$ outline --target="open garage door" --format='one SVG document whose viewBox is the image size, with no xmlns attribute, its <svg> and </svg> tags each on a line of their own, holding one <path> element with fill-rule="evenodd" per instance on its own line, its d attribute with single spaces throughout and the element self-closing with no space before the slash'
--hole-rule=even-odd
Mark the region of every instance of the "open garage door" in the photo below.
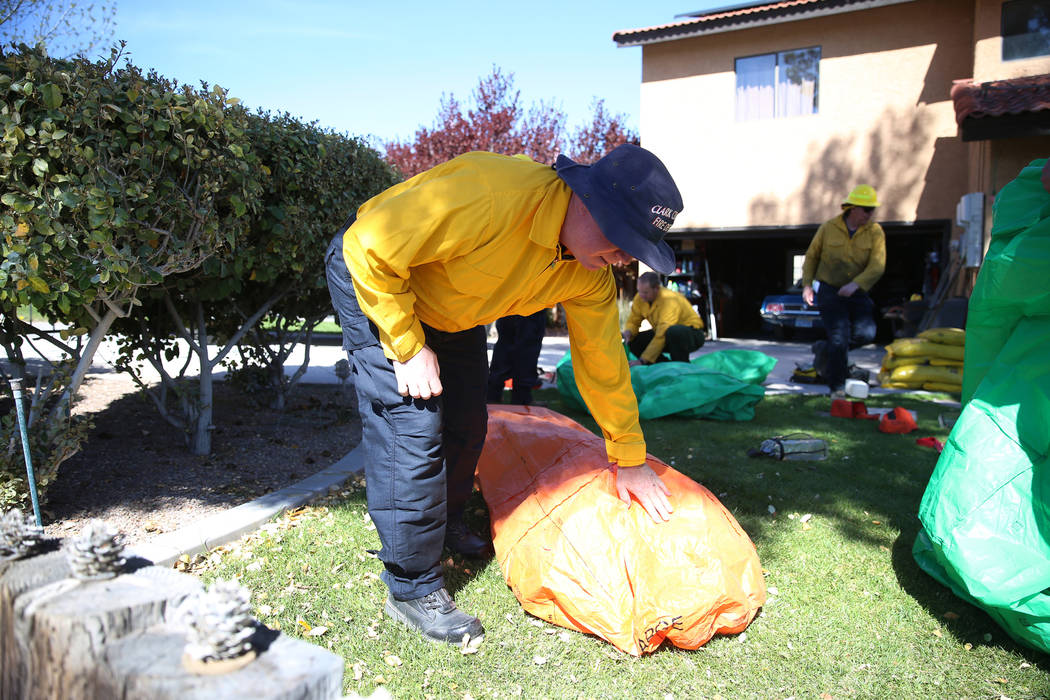
<svg viewBox="0 0 1050 700">
<path fill-rule="evenodd" d="M 704 260 L 708 265 L 719 337 L 758 337 L 770 332 L 763 324 L 758 310 L 766 296 L 794 291 L 800 294 L 801 260 L 818 225 L 792 227 L 700 230 L 670 234 L 667 239 L 678 255 L 679 270 L 684 274 L 693 274 L 698 288 L 705 289 Z M 930 294 L 944 265 L 952 223 L 947 220 L 927 220 L 916 222 L 880 222 L 887 235 L 887 270 L 870 293 L 878 310 L 906 302 L 914 294 Z M 888 321 L 879 318 L 879 342 L 891 342 L 893 330 Z"/>
</svg>

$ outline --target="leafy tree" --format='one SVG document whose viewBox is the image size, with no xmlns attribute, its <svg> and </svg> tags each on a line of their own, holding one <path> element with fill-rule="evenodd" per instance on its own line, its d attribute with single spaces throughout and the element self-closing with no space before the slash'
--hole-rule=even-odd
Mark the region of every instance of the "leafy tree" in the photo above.
<svg viewBox="0 0 1050 700">
<path fill-rule="evenodd" d="M 121 365 L 135 375 L 165 419 L 186 432 L 190 448 L 196 455 L 211 453 L 213 374 L 221 364 L 238 367 L 241 374 L 263 375 L 262 385 L 273 391 L 275 405 L 282 406 L 287 392 L 305 369 L 305 364 L 290 380 L 285 377 L 283 365 L 299 337 L 292 329 L 304 323 L 311 327 L 331 310 L 324 274 L 323 253 L 347 215 L 371 195 L 395 183 L 393 174 L 376 153 L 354 139 L 328 132 L 289 115 L 243 114 L 245 133 L 254 145 L 250 165 L 259 177 L 260 189 L 246 216 L 249 224 L 229 247 L 190 272 L 170 276 L 150 293 L 142 312 L 118 325 L 124 337 Z M 160 385 L 148 389 L 135 365 L 139 361 L 146 361 L 162 376 Z M 164 364 L 178 358 L 184 361 L 179 374 L 172 374 Z M 192 365 L 200 369 L 195 383 L 185 381 L 186 370 Z M 265 316 L 274 333 L 258 326 Z M 239 348 L 240 362 L 235 361 L 233 350 Z"/>
<path fill-rule="evenodd" d="M 520 92 L 514 89 L 513 74 L 505 74 L 496 66 L 491 74 L 481 79 L 472 94 L 472 107 L 465 112 L 454 95 L 443 96 L 433 128 L 419 127 L 412 142 L 391 141 L 385 144 L 386 159 L 407 178 L 471 150 L 482 150 L 509 155 L 524 153 L 538 162 L 551 163 L 564 151 L 580 162 L 593 162 L 617 145 L 628 142 L 638 143 L 638 135 L 624 124 L 624 115 L 607 113 L 603 100 L 595 99 L 592 105 L 593 113 L 590 124 L 578 128 L 571 139 L 567 135 L 565 113 L 546 102 L 535 103 L 526 113 L 521 106 Z"/>
<path fill-rule="evenodd" d="M 58 46 L 69 47 L 68 54 L 84 56 L 96 47 L 106 44 L 113 35 L 113 20 L 116 10 L 116 2 L 106 2 L 99 0 L 89 3 L 73 0 L 0 0 L 0 29 L 5 41 L 33 45 L 42 44 L 48 47 L 54 55 Z"/>
<path fill-rule="evenodd" d="M 221 89 L 179 87 L 153 73 L 146 75 L 130 64 L 118 69 L 122 52 L 115 48 L 107 61 L 55 60 L 42 50 L 23 47 L 0 55 L 0 200 L 5 206 L 0 215 L 0 339 L 18 377 L 26 372 L 21 346 L 34 336 L 56 349 L 71 369 L 42 374 L 33 393 L 28 423 L 44 435 L 60 435 L 59 422 L 69 421 L 70 407 L 98 346 L 116 319 L 129 315 L 140 301 L 141 291 L 172 275 L 195 267 L 239 236 L 248 204 L 257 196 L 244 155 L 251 145 L 239 126 L 226 119 L 227 97 Z M 54 445 L 33 458 L 43 482 L 73 450 L 42 438 L 38 443 Z M 61 331 L 31 326 L 18 318 L 17 310 L 28 305 L 61 324 Z M 6 466 L 20 459 L 17 443 L 4 432 Z"/>
<path fill-rule="evenodd" d="M 265 377 L 264 387 L 271 393 L 271 407 L 283 408 L 286 398 L 308 366 L 312 328 L 332 311 L 323 266 L 323 255 L 330 241 L 340 230 L 348 215 L 370 197 L 396 183 L 399 178 L 375 151 L 356 139 L 322 130 L 314 124 L 302 124 L 285 116 L 279 124 L 285 137 L 260 148 L 264 161 L 272 164 L 272 173 L 264 192 L 265 211 L 282 213 L 275 221 L 281 228 L 292 226 L 303 251 L 299 263 L 289 273 L 298 277 L 290 291 L 277 301 L 264 319 L 242 338 L 238 348 L 245 367 Z M 305 349 L 303 362 L 290 379 L 284 375 L 284 364 L 300 341 Z M 278 259 L 277 267 L 282 277 L 288 277 L 287 260 Z"/>
<path fill-rule="evenodd" d="M 596 98 L 592 103 L 593 114 L 591 123 L 580 127 L 576 131 L 572 140 L 573 159 L 582 163 L 593 163 L 617 146 L 627 143 L 639 144 L 638 135 L 623 124 L 623 115 L 611 115 L 605 108 L 604 100 Z"/>
<path fill-rule="evenodd" d="M 414 141 L 402 143 L 397 141 L 386 143 L 386 159 L 407 178 L 471 150 L 483 150 L 510 155 L 523 153 L 540 162 L 550 162 L 564 146 L 564 114 L 546 103 L 534 104 L 524 116 L 520 101 L 520 93 L 513 88 L 513 75 L 506 75 L 495 66 L 491 75 L 481 79 L 472 94 L 473 107 L 464 112 L 454 95 L 443 97 L 433 129 L 421 127 L 417 130 Z"/>
</svg>

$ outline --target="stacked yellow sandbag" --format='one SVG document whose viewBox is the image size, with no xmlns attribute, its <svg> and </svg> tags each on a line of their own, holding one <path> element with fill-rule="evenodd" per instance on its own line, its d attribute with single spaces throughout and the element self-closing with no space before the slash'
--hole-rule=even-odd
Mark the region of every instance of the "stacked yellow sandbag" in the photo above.
<svg viewBox="0 0 1050 700">
<path fill-rule="evenodd" d="M 957 328 L 934 328 L 919 333 L 917 337 L 898 339 L 886 347 L 886 353 L 878 376 L 881 386 L 889 388 L 909 388 L 936 391 L 961 392 L 965 338 L 965 330 Z"/>
</svg>

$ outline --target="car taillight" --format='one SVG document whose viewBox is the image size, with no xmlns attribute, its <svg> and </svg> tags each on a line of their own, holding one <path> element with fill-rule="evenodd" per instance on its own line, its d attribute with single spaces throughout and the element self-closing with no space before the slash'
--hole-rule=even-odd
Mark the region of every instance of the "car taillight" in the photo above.
<svg viewBox="0 0 1050 700">
<path fill-rule="evenodd" d="M 776 314 L 782 313 L 784 310 L 784 305 L 781 303 L 770 303 L 766 305 L 766 312 Z"/>
</svg>

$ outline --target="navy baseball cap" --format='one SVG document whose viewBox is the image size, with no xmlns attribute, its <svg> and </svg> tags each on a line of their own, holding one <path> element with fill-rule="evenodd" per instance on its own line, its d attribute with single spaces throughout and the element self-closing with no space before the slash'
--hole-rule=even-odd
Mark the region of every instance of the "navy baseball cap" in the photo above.
<svg viewBox="0 0 1050 700">
<path fill-rule="evenodd" d="M 648 150 L 632 144 L 622 144 L 591 165 L 580 164 L 561 154 L 553 166 L 559 176 L 583 202 L 606 238 L 622 250 L 662 274 L 671 274 L 675 268 L 674 252 L 663 239 L 683 205 L 680 193 L 670 174 L 660 160 Z"/>
</svg>

